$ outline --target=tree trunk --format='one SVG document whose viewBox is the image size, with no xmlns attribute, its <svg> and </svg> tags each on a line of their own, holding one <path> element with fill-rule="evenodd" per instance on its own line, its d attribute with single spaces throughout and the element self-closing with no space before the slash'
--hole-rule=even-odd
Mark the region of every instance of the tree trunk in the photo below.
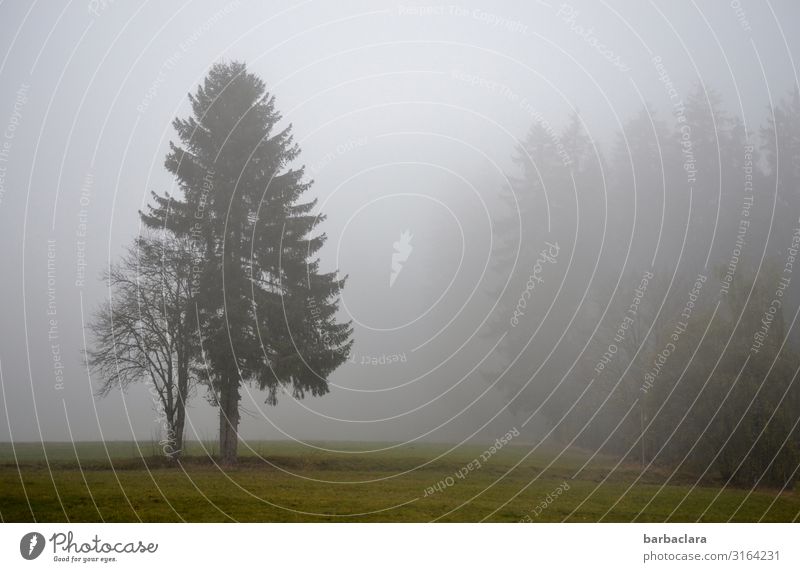
<svg viewBox="0 0 800 572">
<path fill-rule="evenodd" d="M 174 454 L 175 450 L 176 436 L 174 420 L 169 420 L 165 437 L 159 443 L 161 446 L 161 452 L 169 461 L 173 461 L 175 458 Z"/>
<path fill-rule="evenodd" d="M 641 467 L 644 471 L 645 463 L 645 452 L 644 419 L 644 402 L 643 399 L 640 403 L 640 439 L 641 461 Z"/>
<path fill-rule="evenodd" d="M 174 446 L 172 458 L 177 461 L 183 454 L 184 443 L 185 421 L 186 413 L 185 409 L 188 396 L 188 371 L 184 364 L 180 364 L 178 374 L 178 392 L 176 402 L 176 412 L 174 438 Z"/>
<path fill-rule="evenodd" d="M 228 377 L 222 385 L 220 393 L 220 433 L 219 437 L 220 455 L 220 460 L 223 465 L 235 465 L 237 461 L 239 410 L 238 404 L 240 397 L 238 377 Z"/>
</svg>

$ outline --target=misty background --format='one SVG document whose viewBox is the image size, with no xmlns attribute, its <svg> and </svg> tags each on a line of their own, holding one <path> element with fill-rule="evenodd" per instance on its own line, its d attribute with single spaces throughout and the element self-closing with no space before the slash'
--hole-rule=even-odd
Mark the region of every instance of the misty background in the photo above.
<svg viewBox="0 0 800 572">
<path fill-rule="evenodd" d="M 494 439 L 512 427 L 522 427 L 526 440 L 546 436 L 580 395 L 647 270 L 654 270 L 641 313 L 653 320 L 663 304 L 679 313 L 696 274 L 709 269 L 705 295 L 718 297 L 719 283 L 712 268 L 728 265 L 737 225 L 717 214 L 723 204 L 739 209 L 742 180 L 731 183 L 731 195 L 708 193 L 708 204 L 690 203 L 682 180 L 667 195 L 658 173 L 681 173 L 679 144 L 670 136 L 636 139 L 634 120 L 673 127 L 675 96 L 687 102 L 693 90 L 702 102 L 714 89 L 724 108 L 760 146 L 774 106 L 798 87 L 794 28 L 800 9 L 794 2 L 469 2 L 453 5 L 376 2 L 193 2 L 171 5 L 117 1 L 51 5 L 13 1 L 0 4 L 0 110 L 2 274 L 0 281 L 2 399 L 0 441 L 158 439 L 155 406 L 144 385 L 96 399 L 97 384 L 81 363 L 87 319 L 109 293 L 99 276 L 141 230 L 137 211 L 146 205 L 151 190 L 175 193 L 175 182 L 162 165 L 174 134 L 170 121 L 190 113 L 188 98 L 215 61 L 240 59 L 265 82 L 302 150 L 299 163 L 305 164 L 329 240 L 320 254 L 323 268 L 350 276 L 342 297 L 341 318 L 353 320 L 355 344 L 349 361 L 332 375 L 330 395 L 298 401 L 284 394 L 274 408 L 254 388 L 243 396 L 241 436 L 246 439 L 397 441 Z M 519 157 L 518 148 L 537 124 L 556 148 L 576 121 L 585 137 L 579 179 L 550 181 L 535 196 L 525 195 L 525 172 L 542 163 Z M 756 266 L 763 251 L 782 251 L 797 220 L 796 187 L 779 196 L 764 177 L 748 243 Z M 544 263 L 531 307 L 519 326 L 512 325 L 513 309 L 544 243 L 558 244 L 557 262 Z M 188 439 L 214 439 L 218 415 L 198 388 L 189 407 Z M 654 166 L 635 152 L 657 142 L 666 166 L 627 182 L 609 175 L 615 165 Z M 721 171 L 714 121 L 708 151 L 697 156 L 698 173 Z M 408 231 L 412 250 L 391 284 L 393 246 Z M 591 416 L 611 389 L 613 380 L 599 396 L 576 406 Z M 794 317 L 798 295 L 790 291 L 783 312 Z M 559 381 L 567 379 L 556 399 L 545 401 Z M 688 365 L 689 354 L 674 358 L 671 368 Z M 768 157 L 756 154 L 755 164 L 768 170 Z M 796 348 L 797 337 L 787 325 L 786 340 Z M 573 166 L 577 158 L 574 146 L 564 153 Z M 575 433 L 551 435 L 567 443 Z"/>
</svg>

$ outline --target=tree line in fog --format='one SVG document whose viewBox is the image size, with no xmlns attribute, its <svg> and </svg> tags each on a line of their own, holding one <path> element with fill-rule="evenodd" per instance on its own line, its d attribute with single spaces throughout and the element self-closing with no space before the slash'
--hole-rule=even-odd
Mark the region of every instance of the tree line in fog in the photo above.
<svg viewBox="0 0 800 572">
<path fill-rule="evenodd" d="M 697 87 L 665 119 L 646 108 L 627 120 L 610 149 L 600 149 L 588 135 L 578 114 L 560 131 L 541 123 L 534 124 L 514 156 L 519 171 L 500 194 L 508 207 L 496 223 L 500 234 L 492 293 L 498 302 L 487 337 L 503 335 L 500 356 L 486 370 L 486 379 L 504 390 L 515 412 L 536 429 L 534 436 L 641 463 L 642 467 L 659 467 L 742 486 L 792 487 L 800 461 L 800 388 L 795 380 L 800 360 L 795 322 L 798 305 L 796 256 L 800 245 L 800 96 L 795 91 L 772 108 L 766 125 L 753 127 L 723 108 L 720 97 Z M 555 244 L 559 251 L 557 265 L 545 260 Z"/>
</svg>

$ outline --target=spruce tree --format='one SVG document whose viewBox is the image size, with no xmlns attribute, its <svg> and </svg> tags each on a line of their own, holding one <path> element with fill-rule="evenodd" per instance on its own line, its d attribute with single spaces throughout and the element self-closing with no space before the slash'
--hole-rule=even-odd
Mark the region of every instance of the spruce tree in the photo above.
<svg viewBox="0 0 800 572">
<path fill-rule="evenodd" d="M 312 214 L 317 200 L 300 201 L 313 182 L 304 180 L 303 168 L 290 168 L 300 152 L 291 135 L 291 125 L 277 130 L 281 117 L 263 82 L 238 62 L 215 64 L 191 98 L 192 116 L 172 121 L 180 142 L 172 143 L 164 165 L 177 178 L 182 196 L 152 194 L 153 202 L 141 217 L 147 226 L 162 228 L 191 239 L 196 249 L 192 298 L 199 320 L 200 361 L 219 410 L 220 458 L 223 464 L 236 463 L 241 385 L 248 382 L 268 392 L 267 403 L 275 405 L 279 388 L 288 387 L 295 398 L 328 393 L 328 375 L 346 360 L 352 343 L 350 323 L 337 323 L 338 295 L 345 282 L 334 273 L 322 273 L 315 255 L 324 244 L 326 235 L 313 233 L 324 216 Z"/>
</svg>

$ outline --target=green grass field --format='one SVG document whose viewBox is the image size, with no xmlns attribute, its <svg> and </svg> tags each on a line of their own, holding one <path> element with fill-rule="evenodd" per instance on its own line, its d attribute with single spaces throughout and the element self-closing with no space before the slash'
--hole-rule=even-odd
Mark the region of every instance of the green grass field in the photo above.
<svg viewBox="0 0 800 572">
<path fill-rule="evenodd" d="M 760 489 L 753 492 L 727 488 L 717 497 L 721 486 L 712 482 L 696 487 L 689 477 L 674 478 L 659 492 L 669 473 L 652 471 L 630 487 L 639 476 L 638 466 L 623 465 L 612 472 L 615 460 L 598 458 L 571 480 L 590 454 L 571 450 L 546 469 L 558 453 L 538 451 L 523 460 L 530 448 L 509 445 L 459 478 L 455 474 L 485 451 L 484 446 L 462 446 L 447 454 L 449 446 L 433 444 L 410 445 L 364 454 L 356 451 L 392 447 L 384 443 L 314 443 L 319 447 L 339 450 L 331 453 L 286 442 L 251 442 L 240 447 L 241 465 L 230 470 L 217 467 L 199 442 L 191 444 L 182 466 L 167 466 L 154 443 L 112 442 L 92 443 L 0 444 L 0 516 L 3 521 L 214 522 L 239 521 L 259 522 L 332 521 L 520 521 L 544 522 L 651 521 L 793 521 L 800 511 L 800 493 Z M 570 488 L 547 498 L 566 480 Z M 441 480 L 447 485 L 432 490 Z"/>
</svg>

